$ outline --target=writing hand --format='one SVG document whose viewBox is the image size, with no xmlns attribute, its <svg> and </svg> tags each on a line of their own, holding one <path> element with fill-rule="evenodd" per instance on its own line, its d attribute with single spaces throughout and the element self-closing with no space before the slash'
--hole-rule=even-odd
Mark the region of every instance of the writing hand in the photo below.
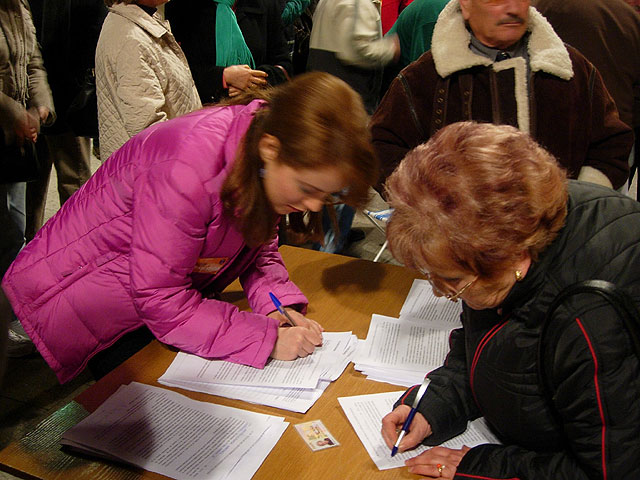
<svg viewBox="0 0 640 480">
<path fill-rule="evenodd" d="M 411 410 L 408 405 L 401 405 L 382 418 L 382 428 L 381 432 L 385 442 L 390 449 L 394 446 L 400 431 Z M 402 440 L 397 451 L 401 452 L 412 448 L 419 444 L 425 438 L 432 433 L 430 425 L 424 417 L 418 411 L 411 423 L 409 431 Z"/>
<path fill-rule="evenodd" d="M 286 326 L 278 328 L 278 337 L 272 352 L 270 356 L 275 359 L 282 360 L 293 360 L 299 357 L 305 357 L 314 352 L 316 346 L 322 345 L 322 335 L 311 329 L 304 327 L 290 327 Z"/>
<path fill-rule="evenodd" d="M 463 457 L 471 448 L 464 446 L 460 449 L 452 449 L 444 447 L 434 447 L 413 458 L 406 461 L 405 463 L 410 473 L 422 475 L 431 478 L 453 479 L 456 473 L 458 467 Z"/>
</svg>

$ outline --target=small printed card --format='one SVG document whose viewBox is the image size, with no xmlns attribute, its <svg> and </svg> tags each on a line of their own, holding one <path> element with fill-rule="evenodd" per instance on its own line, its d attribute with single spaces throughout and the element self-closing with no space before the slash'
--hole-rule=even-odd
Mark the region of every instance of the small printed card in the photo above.
<svg viewBox="0 0 640 480">
<path fill-rule="evenodd" d="M 295 425 L 296 429 L 302 438 L 313 451 L 320 450 L 340 445 L 339 443 L 323 424 L 321 420 L 315 420 Z"/>
</svg>

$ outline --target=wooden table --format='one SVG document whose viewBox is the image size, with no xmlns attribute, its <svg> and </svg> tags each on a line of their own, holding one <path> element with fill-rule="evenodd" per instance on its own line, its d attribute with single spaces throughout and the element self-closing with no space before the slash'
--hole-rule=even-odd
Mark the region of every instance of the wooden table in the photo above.
<svg viewBox="0 0 640 480">
<path fill-rule="evenodd" d="M 173 388 L 180 393 L 197 400 L 211 402 L 284 417 L 292 424 L 320 419 L 342 445 L 313 453 L 292 426 L 288 428 L 253 478 L 259 480 L 291 479 L 295 480 L 388 479 L 419 478 L 408 473 L 406 468 L 379 471 L 365 450 L 337 401 L 337 397 L 401 390 L 401 387 L 369 381 L 350 365 L 340 378 L 329 386 L 320 398 L 306 414 L 301 414 L 200 393 Z M 22 478 L 85 480 L 158 479 L 164 476 L 143 470 L 85 457 L 61 449 L 59 443 L 60 434 L 94 410 L 122 385 L 134 381 L 163 387 L 156 382 L 173 360 L 176 352 L 157 341 L 153 342 L 78 396 L 75 400 L 46 419 L 32 432 L 0 452 L 0 469 Z M 351 331 L 361 339 L 366 338 L 371 316 L 375 313 L 397 317 L 415 276 L 410 270 L 396 266 L 287 246 L 282 246 L 281 252 L 292 278 L 309 299 L 308 316 L 320 322 L 327 331 Z M 239 283 L 235 282 L 223 294 L 223 298 L 247 310 L 247 303 Z"/>
</svg>

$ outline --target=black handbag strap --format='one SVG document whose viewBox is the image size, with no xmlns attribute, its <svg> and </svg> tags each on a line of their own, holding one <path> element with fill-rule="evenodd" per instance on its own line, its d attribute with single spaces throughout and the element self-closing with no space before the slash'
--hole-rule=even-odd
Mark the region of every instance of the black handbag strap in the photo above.
<svg viewBox="0 0 640 480">
<path fill-rule="evenodd" d="M 629 295 L 612 283 L 604 280 L 587 280 L 572 284 L 562 290 L 555 298 L 547 311 L 541 331 L 538 349 L 538 373 L 545 398 L 559 426 L 563 425 L 559 414 L 554 406 L 552 394 L 553 390 L 550 380 L 545 372 L 544 363 L 544 352 L 546 335 L 553 316 L 558 307 L 569 298 L 578 294 L 593 294 L 605 299 L 614 309 L 618 317 L 622 322 L 628 334 L 635 352 L 640 360 L 640 313 L 634 301 Z"/>
</svg>

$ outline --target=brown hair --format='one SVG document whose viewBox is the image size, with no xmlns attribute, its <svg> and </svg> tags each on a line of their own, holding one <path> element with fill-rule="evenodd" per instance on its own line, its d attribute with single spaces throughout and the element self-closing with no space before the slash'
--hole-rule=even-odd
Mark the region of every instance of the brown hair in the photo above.
<svg viewBox="0 0 640 480">
<path fill-rule="evenodd" d="M 255 246 L 267 241 L 275 234 L 274 227 L 277 216 L 267 199 L 259 173 L 262 163 L 257 145 L 264 134 L 272 135 L 280 141 L 279 161 L 293 169 L 320 169 L 328 167 L 337 167 L 347 179 L 348 190 L 343 198 L 344 202 L 356 208 L 364 206 L 369 199 L 369 187 L 377 180 L 378 164 L 372 148 L 367 124 L 368 118 L 360 96 L 342 80 L 323 72 L 313 72 L 297 76 L 291 81 L 271 89 L 259 90 L 227 102 L 225 104 L 245 104 L 256 98 L 262 98 L 268 102 L 267 106 L 257 111 L 238 151 L 236 161 L 223 186 L 221 195 L 226 214 L 233 216 L 248 245 Z M 307 212 L 303 220 L 299 214 L 289 214 L 289 227 L 310 239 L 322 238 L 321 213 Z"/>
<path fill-rule="evenodd" d="M 499 275 L 503 269 L 518 261 L 525 250 L 535 262 L 543 249 L 552 242 L 564 224 L 567 210 L 567 176 L 553 157 L 526 134 L 511 126 L 460 122 L 443 128 L 425 144 L 418 146 L 407 155 L 387 181 L 386 185 L 389 201 L 394 210 L 387 231 L 391 250 L 396 258 L 408 266 L 418 269 L 423 266 L 454 265 L 464 270 L 489 279 Z"/>
</svg>

